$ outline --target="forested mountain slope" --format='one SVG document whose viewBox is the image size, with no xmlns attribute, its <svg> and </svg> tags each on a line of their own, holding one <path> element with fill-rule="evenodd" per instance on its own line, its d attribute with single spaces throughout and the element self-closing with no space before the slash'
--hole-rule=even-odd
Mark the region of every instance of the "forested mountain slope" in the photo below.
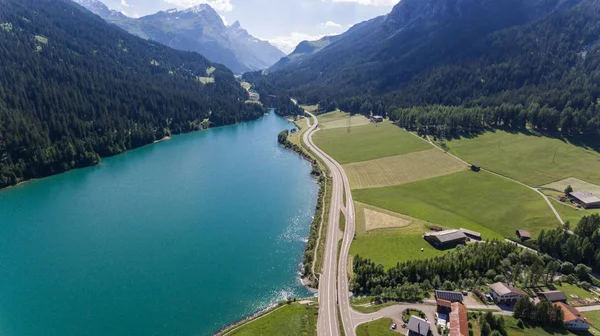
<svg viewBox="0 0 600 336">
<path fill-rule="evenodd" d="M 0 188 L 28 179 L 55 174 L 74 168 L 96 164 L 101 156 L 109 156 L 150 143 L 172 133 L 180 133 L 257 118 L 264 112 L 257 104 L 244 104 L 247 95 L 229 70 L 223 66 L 213 64 L 199 54 L 177 51 L 133 36 L 107 23 L 97 16 L 68 0 L 1 0 L 0 12 Z M 200 77 L 212 78 L 213 83 L 203 84 Z"/>
<path fill-rule="evenodd" d="M 236 73 L 251 71 L 268 68 L 286 55 L 268 42 L 258 39 L 251 35 L 237 22 L 230 26 L 226 26 L 219 14 L 208 4 L 201 4 L 181 11 L 173 9 L 137 18 L 130 18 L 119 12 L 111 10 L 99 0 L 74 0 L 99 16 L 133 34 L 143 38 L 156 41 L 176 49 L 197 52 L 203 55 L 212 61 L 224 64 Z"/>
<path fill-rule="evenodd" d="M 335 41 L 302 61 L 271 72 L 268 76 L 247 75 L 257 81 L 263 80 L 308 103 L 319 102 L 329 108 L 338 107 L 351 112 L 385 114 L 407 126 L 441 125 L 452 130 L 490 126 L 524 127 L 530 125 L 547 131 L 580 132 L 598 132 L 600 125 L 598 100 L 600 96 L 600 55 L 598 46 L 600 39 L 600 1 L 590 0 L 402 0 L 388 15 L 365 22 L 343 34 Z"/>
</svg>

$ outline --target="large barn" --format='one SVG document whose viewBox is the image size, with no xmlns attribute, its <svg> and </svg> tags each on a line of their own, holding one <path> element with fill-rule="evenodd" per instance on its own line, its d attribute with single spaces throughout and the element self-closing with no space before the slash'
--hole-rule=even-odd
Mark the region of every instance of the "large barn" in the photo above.
<svg viewBox="0 0 600 336">
<path fill-rule="evenodd" d="M 571 200 L 578 204 L 582 207 L 586 209 L 596 208 L 600 208 L 600 198 L 593 194 L 589 192 L 581 191 L 571 192 L 568 196 Z"/>
<path fill-rule="evenodd" d="M 434 246 L 440 248 L 447 248 L 454 247 L 460 244 L 465 244 L 468 238 L 464 233 L 459 230 L 448 230 L 444 231 L 426 233 L 423 238 Z"/>
</svg>

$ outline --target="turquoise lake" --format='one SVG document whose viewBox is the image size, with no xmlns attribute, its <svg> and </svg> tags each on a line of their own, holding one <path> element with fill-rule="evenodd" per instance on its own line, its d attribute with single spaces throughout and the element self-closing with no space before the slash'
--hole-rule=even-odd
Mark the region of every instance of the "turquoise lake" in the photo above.
<svg viewBox="0 0 600 336">
<path fill-rule="evenodd" d="M 272 113 L 256 121 L 174 137 L 170 140 L 102 160 L 102 165 L 73 171 L 0 191 L 0 336 L 129 335 L 209 335 L 221 328 L 288 296 L 304 297 L 312 295 L 298 282 L 298 272 L 318 193 L 318 186 L 310 176 L 311 166 L 297 155 L 278 146 L 277 135 L 283 129 L 293 128 L 292 124 Z"/>
</svg>

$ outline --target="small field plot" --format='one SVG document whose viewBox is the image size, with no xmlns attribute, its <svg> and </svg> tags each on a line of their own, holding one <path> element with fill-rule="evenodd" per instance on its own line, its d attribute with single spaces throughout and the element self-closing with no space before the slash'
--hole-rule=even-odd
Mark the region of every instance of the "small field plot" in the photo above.
<svg viewBox="0 0 600 336">
<path fill-rule="evenodd" d="M 379 264 L 383 265 L 387 268 L 394 266 L 399 262 L 411 260 L 432 258 L 446 253 L 446 251 L 436 249 L 424 240 L 422 236 L 433 224 L 396 213 L 364 204 L 355 202 L 356 218 L 356 237 L 351 246 L 350 254 L 353 256 L 357 255 L 368 258 Z M 381 217 L 385 217 L 388 223 L 393 222 L 397 225 L 402 225 L 401 227 L 393 228 L 374 228 L 373 221 Z"/>
<path fill-rule="evenodd" d="M 395 336 L 399 335 L 399 334 L 389 329 L 392 323 L 392 320 L 388 318 L 382 318 L 377 320 L 360 325 L 357 327 L 356 334 L 358 336 Z"/>
<path fill-rule="evenodd" d="M 357 189 L 384 187 L 408 183 L 467 170 L 467 166 L 458 160 L 447 154 L 437 149 L 431 149 L 407 154 L 360 162 L 351 163 L 344 166 L 352 188 Z"/>
<path fill-rule="evenodd" d="M 541 186 L 570 177 L 574 177 L 595 184 L 600 184 L 600 153 L 592 149 L 574 145 L 566 140 L 521 133 L 510 133 L 502 131 L 497 131 L 486 133 L 475 138 L 454 140 L 446 142 L 451 151 L 468 162 L 510 177 L 532 186 Z M 590 136 L 587 142 L 597 144 L 600 138 Z"/>
<path fill-rule="evenodd" d="M 368 125 L 372 123 L 366 118 L 362 115 L 355 115 L 350 117 L 347 113 L 342 119 L 332 121 L 325 123 L 320 123 L 320 127 L 324 129 L 339 128 L 343 128 Z"/>
<path fill-rule="evenodd" d="M 596 195 L 600 196 L 600 185 L 593 184 L 576 178 L 571 177 L 566 179 L 545 185 L 544 188 L 548 188 L 553 189 L 560 191 L 564 191 L 570 184 L 574 191 L 583 191 L 590 192 Z M 600 161 L 596 168 L 600 170 Z"/>
<path fill-rule="evenodd" d="M 326 113 L 318 115 L 317 114 L 317 118 L 320 124 L 324 124 L 335 121 L 340 120 L 347 119 L 347 113 L 341 112 L 340 110 L 336 110 L 336 111 Z M 313 112 L 316 111 L 316 105 L 314 106 L 307 106 L 307 108 L 306 108 L 309 112 Z M 308 108 L 312 108 L 313 111 L 312 111 Z"/>
<path fill-rule="evenodd" d="M 232 332 L 227 334 L 233 336 L 260 336 L 264 335 L 299 336 L 305 336 L 316 335 L 317 308 L 315 304 L 308 306 L 297 303 L 292 303 L 284 306 L 271 313 L 246 324 Z"/>
<path fill-rule="evenodd" d="M 313 137 L 315 144 L 331 156 L 341 164 L 345 164 L 353 162 L 365 161 L 424 150 L 431 149 L 431 145 L 423 141 L 390 123 L 380 123 L 377 128 L 375 124 L 353 127 L 349 131 L 345 128 L 326 129 L 315 133 Z"/>
<path fill-rule="evenodd" d="M 485 172 L 475 173 L 468 171 L 392 187 L 372 189 L 360 189 L 353 192 L 356 201 L 379 207 L 441 225 L 456 229 L 462 227 L 480 232 L 486 240 L 500 235 L 515 238 L 515 230 L 520 229 L 529 230 L 534 236 L 543 229 L 549 229 L 557 227 L 559 223 L 546 203 L 540 195 L 526 187 Z"/>
</svg>

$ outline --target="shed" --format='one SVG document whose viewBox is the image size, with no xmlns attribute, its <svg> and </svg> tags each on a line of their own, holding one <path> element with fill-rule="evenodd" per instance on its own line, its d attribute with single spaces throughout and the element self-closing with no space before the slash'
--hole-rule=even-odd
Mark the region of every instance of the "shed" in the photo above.
<svg viewBox="0 0 600 336">
<path fill-rule="evenodd" d="M 426 336 L 429 334 L 430 330 L 430 326 L 429 322 L 423 319 L 416 316 L 411 316 L 411 317 L 408 324 L 408 331 L 409 329 L 408 335 L 410 336 L 415 335 Z"/>
<path fill-rule="evenodd" d="M 426 233 L 424 236 L 424 239 L 434 246 L 444 248 L 453 247 L 459 244 L 465 244 L 467 240 L 467 236 L 462 232 L 458 230 L 446 230 L 446 231 Z"/>
<path fill-rule="evenodd" d="M 517 229 L 516 234 L 522 241 L 527 240 L 532 238 L 532 236 L 530 232 L 526 230 L 518 230 Z"/>
<path fill-rule="evenodd" d="M 450 291 L 436 290 L 435 292 L 435 296 L 436 300 L 443 299 L 441 300 L 446 300 L 452 302 L 462 302 L 464 298 L 462 293 Z"/>
<path fill-rule="evenodd" d="M 382 116 L 376 115 L 374 116 L 372 116 L 371 119 L 372 122 L 379 123 L 384 121 L 384 118 Z"/>
<path fill-rule="evenodd" d="M 539 292 L 538 295 L 541 298 L 543 298 L 550 302 L 566 302 L 567 298 L 565 293 L 559 290 L 555 290 L 553 291 L 549 291 Z"/>
<path fill-rule="evenodd" d="M 586 209 L 593 208 L 600 208 L 600 198 L 593 194 L 589 192 L 581 191 L 577 191 L 569 194 L 569 198 L 578 204 L 582 207 Z"/>
<path fill-rule="evenodd" d="M 438 307 L 438 311 L 450 311 L 452 307 L 452 302 L 448 300 L 442 299 L 436 299 L 437 307 Z"/>
</svg>

